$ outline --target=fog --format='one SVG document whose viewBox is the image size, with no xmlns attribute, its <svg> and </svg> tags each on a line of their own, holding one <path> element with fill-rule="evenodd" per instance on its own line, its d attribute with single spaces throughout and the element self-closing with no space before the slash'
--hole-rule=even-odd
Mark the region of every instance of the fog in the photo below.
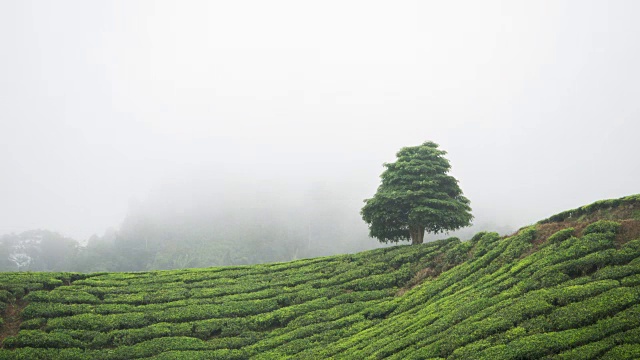
<svg viewBox="0 0 640 360">
<path fill-rule="evenodd" d="M 366 239 L 366 226 L 359 217 L 362 200 L 375 194 L 384 161 L 389 163 L 400 148 L 432 140 L 448 152 L 453 174 L 471 203 L 477 226 L 516 229 L 568 208 L 640 192 L 640 140 L 640 22 L 640 3 L 633 1 L 446 1 L 321 1 L 218 1 L 25 1 L 0 2 L 0 235 L 44 228 L 81 241 L 110 229 L 123 229 L 135 219 L 145 218 L 159 226 L 198 227 L 216 233 L 215 224 L 226 222 L 227 231 L 252 221 L 281 224 L 308 241 L 343 246 L 342 250 L 380 246 L 375 239 Z M 343 230 L 331 233 L 331 222 Z M 309 231 L 317 223 L 324 227 Z"/>
</svg>

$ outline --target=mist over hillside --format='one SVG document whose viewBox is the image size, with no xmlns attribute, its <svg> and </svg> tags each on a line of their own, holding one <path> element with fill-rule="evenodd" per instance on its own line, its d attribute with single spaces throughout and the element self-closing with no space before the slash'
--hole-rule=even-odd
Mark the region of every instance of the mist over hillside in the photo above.
<svg viewBox="0 0 640 360">
<path fill-rule="evenodd" d="M 179 184 L 164 187 L 144 200 L 132 203 L 128 214 L 120 226 L 82 242 L 47 230 L 36 230 L 0 236 L 0 271 L 123 271 L 169 269 L 266 263 L 329 255 L 352 253 L 384 246 L 369 236 L 367 227 L 360 216 L 362 190 L 355 183 L 345 189 L 343 184 L 324 183 L 313 186 L 286 185 L 252 180 L 228 182 L 218 180 L 217 185 L 189 183 L 189 187 Z M 468 240 L 477 232 L 484 230 L 498 231 L 502 235 L 510 234 L 515 228 L 486 222 L 448 234 L 428 235 L 427 241 L 453 236 Z"/>
</svg>

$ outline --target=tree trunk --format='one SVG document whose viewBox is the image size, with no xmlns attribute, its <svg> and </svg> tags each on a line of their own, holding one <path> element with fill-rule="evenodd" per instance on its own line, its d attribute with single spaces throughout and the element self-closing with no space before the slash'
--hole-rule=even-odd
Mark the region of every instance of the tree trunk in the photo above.
<svg viewBox="0 0 640 360">
<path fill-rule="evenodd" d="M 422 244 L 424 239 L 424 236 L 425 228 L 420 226 L 411 226 L 410 229 L 410 235 L 412 243 L 412 245 L 418 244 Z"/>
</svg>

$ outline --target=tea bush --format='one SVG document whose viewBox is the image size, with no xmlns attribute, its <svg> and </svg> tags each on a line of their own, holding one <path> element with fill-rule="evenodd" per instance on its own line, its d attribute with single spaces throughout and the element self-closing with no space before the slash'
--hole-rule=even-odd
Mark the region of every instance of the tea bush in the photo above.
<svg viewBox="0 0 640 360">
<path fill-rule="evenodd" d="M 618 222 L 607 220 L 599 220 L 589 225 L 584 229 L 583 234 L 584 235 L 595 233 L 612 233 L 614 234 L 618 232 L 620 228 L 620 223 Z"/>
</svg>

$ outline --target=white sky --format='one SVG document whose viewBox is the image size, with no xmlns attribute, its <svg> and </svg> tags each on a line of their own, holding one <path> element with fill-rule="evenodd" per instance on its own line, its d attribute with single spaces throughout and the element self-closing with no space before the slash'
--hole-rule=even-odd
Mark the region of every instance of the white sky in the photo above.
<svg viewBox="0 0 640 360">
<path fill-rule="evenodd" d="M 0 1 L 0 233 L 45 227 L 81 239 L 121 223 L 132 199 L 144 199 L 170 188 L 179 193 L 234 182 L 248 187 L 303 188 L 322 181 L 350 191 L 356 208 L 375 192 L 383 162 L 392 161 L 398 148 L 432 140 L 448 151 L 453 170 L 479 221 L 522 226 L 557 212 L 601 199 L 640 193 L 640 21 L 640 1 L 63 1 Z"/>
</svg>

